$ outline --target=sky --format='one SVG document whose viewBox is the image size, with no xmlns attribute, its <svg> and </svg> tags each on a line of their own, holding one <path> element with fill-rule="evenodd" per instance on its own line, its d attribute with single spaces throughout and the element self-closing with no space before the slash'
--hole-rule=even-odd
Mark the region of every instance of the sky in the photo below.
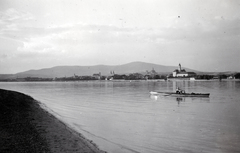
<svg viewBox="0 0 240 153">
<path fill-rule="evenodd" d="M 40 69 L 63 65 L 77 65 L 82 66 L 97 65 L 101 64 L 106 65 L 119 65 L 137 61 L 177 67 L 180 62 L 183 68 L 185 67 L 200 71 L 240 71 L 240 0 L 131 0 L 22 0 L 0 0 L 0 74 L 7 74 L 16 73 L 33 69 Z"/>
</svg>

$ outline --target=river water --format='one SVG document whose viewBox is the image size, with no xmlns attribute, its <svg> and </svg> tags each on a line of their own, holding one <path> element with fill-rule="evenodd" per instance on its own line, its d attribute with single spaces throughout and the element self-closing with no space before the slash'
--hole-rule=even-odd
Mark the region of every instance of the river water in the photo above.
<svg viewBox="0 0 240 153">
<path fill-rule="evenodd" d="M 213 153 L 229 153 L 240 152 L 240 81 L 162 81 L 158 82 L 144 81 L 118 81 L 90 81 L 88 82 L 0 82 L 0 88 L 22 92 L 31 96 L 45 105 L 45 108 L 71 127 L 98 145 L 100 149 L 104 150 L 110 153 L 133 153 L 137 152 L 146 153 L 190 153 L 194 152 Z M 180 98 L 164 96 L 151 96 L 148 91 L 174 91 L 178 86 L 188 92 L 195 92 L 210 93 L 210 98 Z"/>
</svg>

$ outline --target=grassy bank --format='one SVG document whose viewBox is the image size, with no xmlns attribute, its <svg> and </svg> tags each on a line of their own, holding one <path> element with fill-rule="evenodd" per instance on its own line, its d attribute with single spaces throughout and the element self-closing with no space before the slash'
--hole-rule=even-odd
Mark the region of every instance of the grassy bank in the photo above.
<svg viewBox="0 0 240 153">
<path fill-rule="evenodd" d="M 0 152 L 17 152 L 15 153 L 27 152 L 31 153 L 36 152 L 63 152 L 67 152 L 102 153 L 103 151 L 99 150 L 96 145 L 95 145 L 88 140 L 84 138 L 81 134 L 77 133 L 69 128 L 63 123 L 50 114 L 46 111 L 41 108 L 38 102 L 31 97 L 21 93 L 13 91 L 4 90 L 0 89 Z"/>
</svg>

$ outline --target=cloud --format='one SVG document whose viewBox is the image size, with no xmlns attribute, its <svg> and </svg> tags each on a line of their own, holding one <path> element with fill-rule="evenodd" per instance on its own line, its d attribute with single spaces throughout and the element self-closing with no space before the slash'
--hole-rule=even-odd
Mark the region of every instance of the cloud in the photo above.
<svg viewBox="0 0 240 153">
<path fill-rule="evenodd" d="M 34 18 L 34 16 L 28 12 L 18 11 L 13 8 L 11 8 L 7 9 L 5 12 L 1 12 L 0 14 L 1 14 L 2 21 L 3 19 L 6 23 L 7 21 L 11 22 L 23 20 L 24 21 L 33 20 Z"/>
<path fill-rule="evenodd" d="M 5 37 L 18 40 L 22 40 L 25 36 L 24 35 L 26 34 L 23 34 L 29 30 L 27 27 L 31 27 L 31 21 L 33 21 L 35 19 L 33 15 L 32 14 L 28 12 L 18 11 L 17 10 L 13 8 L 10 8 L 5 11 L 0 12 L 0 17 L 1 15 L 0 22 L 0 33 L 2 37 Z M 25 28 L 26 28 L 26 30 L 22 30 Z"/>
<path fill-rule="evenodd" d="M 31 34 L 25 33 L 25 38 L 24 45 L 19 48 L 19 50 L 24 51 L 33 51 L 42 52 L 47 51 L 47 48 L 54 48 L 62 50 L 61 49 L 61 48 L 66 50 L 69 46 L 71 48 L 74 46 L 78 47 L 79 45 L 94 44 L 99 44 L 103 43 L 107 44 L 114 43 L 132 43 L 141 37 L 137 35 L 140 33 L 139 32 L 135 30 L 136 31 L 129 29 L 122 29 L 115 27 L 111 26 L 95 25 L 81 25 L 77 24 L 77 25 L 68 26 L 64 27 L 63 26 L 47 28 L 42 28 L 42 33 L 38 35 L 36 33 L 35 35 Z"/>
<path fill-rule="evenodd" d="M 34 10 L 35 4 L 30 7 L 22 6 L 11 8 L 0 12 L 0 34 L 2 38 L 12 40 L 17 40 L 11 53 L 11 57 L 16 61 L 46 61 L 47 59 L 52 63 L 56 60 L 67 63 L 95 63 L 116 64 L 140 60 L 148 62 L 171 64 L 175 62 L 185 61 L 190 65 L 196 61 L 203 62 L 199 59 L 205 59 L 212 64 L 212 61 L 225 61 L 224 57 L 236 56 L 240 47 L 238 44 L 240 29 L 240 17 L 238 11 L 239 5 L 234 6 L 226 0 L 217 7 L 212 6 L 218 1 L 210 2 L 203 5 L 201 1 L 187 2 L 180 1 L 178 2 L 172 1 L 167 3 L 163 2 L 155 1 L 151 3 L 144 1 L 138 1 L 130 2 L 132 5 L 127 1 L 116 3 L 112 3 L 107 6 L 103 2 L 100 6 L 94 2 L 85 1 L 84 4 L 92 4 L 88 7 L 81 5 L 67 5 L 59 3 L 53 6 L 54 2 L 49 6 L 47 2 L 43 2 L 39 11 Z M 230 50 L 232 54 L 228 54 L 223 51 Z M 21 7 L 26 8 L 25 11 L 20 11 Z M 210 60 L 214 57 L 219 58 L 218 60 Z M 10 53 L 6 54 L 7 51 L 2 52 L 10 57 Z M 221 52 L 224 56 L 220 56 L 219 52 Z M 102 13 L 107 15 L 103 17 Z"/>
<path fill-rule="evenodd" d="M 219 47 L 226 48 L 228 42 L 224 39 L 231 37 L 234 42 L 237 26 L 234 25 L 239 22 L 238 20 L 226 21 L 218 21 L 218 20 L 211 23 L 199 22 L 201 24 L 189 23 L 184 25 L 180 23 L 179 27 L 177 24 L 167 28 L 123 28 L 115 26 L 103 25 L 72 24 L 38 28 L 30 28 L 30 33 L 26 28 L 22 28 L 23 32 L 18 34 L 23 38 L 23 45 L 18 48 L 18 55 L 22 57 L 28 57 L 28 55 L 37 58 L 51 57 L 54 59 L 57 57 L 61 58 L 66 57 L 74 59 L 75 61 L 84 59 L 89 59 L 101 62 L 101 59 L 97 60 L 99 56 L 103 55 L 108 57 L 114 50 L 114 55 L 124 57 L 124 54 L 119 54 L 123 51 L 134 60 L 140 60 L 148 54 L 147 52 L 151 53 L 151 56 L 157 52 L 162 52 L 162 55 L 168 57 L 175 54 L 177 59 L 181 61 L 187 58 L 190 62 L 200 49 L 205 50 L 200 52 L 210 52 L 211 54 L 215 54 Z M 207 29 L 206 27 L 211 27 L 207 24 L 210 24 L 212 28 Z M 216 48 L 216 43 L 220 43 Z M 148 58 L 154 59 L 150 56 L 150 54 Z M 138 51 L 137 57 L 136 55 L 136 51 Z M 180 53 L 178 49 L 182 50 Z"/>
<path fill-rule="evenodd" d="M 22 41 L 23 45 L 18 48 L 18 51 L 45 53 L 50 52 L 58 52 L 65 51 L 78 50 L 78 47 L 82 45 L 93 44 L 123 44 L 127 46 L 136 43 L 144 43 L 168 45 L 176 41 L 203 41 L 209 39 L 235 35 L 238 30 L 239 32 L 239 19 L 237 16 L 232 19 L 226 19 L 220 16 L 216 16 L 211 20 L 201 19 L 199 18 L 191 20 L 182 16 L 169 16 L 161 19 L 163 22 L 163 26 L 146 28 L 128 27 L 121 27 L 106 25 L 101 25 L 73 23 L 66 23 L 58 25 L 44 26 L 38 26 L 31 24 L 35 18 L 31 13 L 18 11 L 12 8 L 0 13 L 2 16 L 0 23 L 1 28 L 0 33 L 5 37 Z"/>
<path fill-rule="evenodd" d="M 8 29 L 10 27 L 25 25 L 27 23 L 31 20 L 34 20 L 34 16 L 30 13 L 28 12 L 18 11 L 13 8 L 10 8 L 5 11 L 0 12 L 1 19 L 0 20 L 0 25 L 2 30 L 1 31 L 5 29 L 5 28 Z M 15 30 L 14 28 L 13 30 Z"/>
<path fill-rule="evenodd" d="M 8 58 L 8 55 L 6 54 L 1 54 L 0 57 L 0 59 L 4 59 Z"/>
</svg>

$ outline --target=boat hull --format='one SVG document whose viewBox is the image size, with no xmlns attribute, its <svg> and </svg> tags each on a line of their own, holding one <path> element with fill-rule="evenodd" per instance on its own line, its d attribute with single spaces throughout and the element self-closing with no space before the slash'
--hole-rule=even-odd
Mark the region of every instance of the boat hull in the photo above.
<svg viewBox="0 0 240 153">
<path fill-rule="evenodd" d="M 150 91 L 150 94 L 153 95 L 161 95 L 161 94 L 165 96 L 180 97 L 209 97 L 210 95 L 210 93 L 186 93 L 178 94 L 174 92 L 162 92 Z"/>
</svg>

